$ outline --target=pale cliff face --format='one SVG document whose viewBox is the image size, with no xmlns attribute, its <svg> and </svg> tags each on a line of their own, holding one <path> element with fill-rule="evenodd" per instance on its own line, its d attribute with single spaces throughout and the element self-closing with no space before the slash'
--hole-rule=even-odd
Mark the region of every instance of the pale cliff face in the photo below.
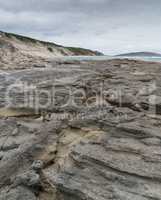
<svg viewBox="0 0 161 200">
<path fill-rule="evenodd" d="M 32 67 L 33 64 L 40 65 L 44 65 L 44 61 L 54 59 L 57 57 L 65 56 L 84 55 L 89 55 L 91 56 L 99 54 L 96 52 L 89 50 L 78 48 L 69 47 L 65 47 L 52 43 L 51 43 L 40 41 L 22 36 L 7 33 L 1 32 L 0 33 L 0 59 L 1 69 L 16 68 L 23 68 L 27 66 L 28 64 L 28 67 Z"/>
</svg>

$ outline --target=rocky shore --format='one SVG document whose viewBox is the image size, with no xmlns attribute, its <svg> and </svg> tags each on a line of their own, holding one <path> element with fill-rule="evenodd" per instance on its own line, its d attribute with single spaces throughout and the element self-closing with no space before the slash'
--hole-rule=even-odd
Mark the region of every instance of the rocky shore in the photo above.
<svg viewBox="0 0 161 200">
<path fill-rule="evenodd" d="M 72 62 L 45 60 L 38 66 L 32 62 L 32 67 L 24 65 L 21 70 L 21 63 L 14 69 L 3 70 L 0 74 L 0 200 L 94 200 L 161 200 L 161 64 L 157 63 L 129 60 L 116 60 L 89 62 L 70 61 Z"/>
</svg>

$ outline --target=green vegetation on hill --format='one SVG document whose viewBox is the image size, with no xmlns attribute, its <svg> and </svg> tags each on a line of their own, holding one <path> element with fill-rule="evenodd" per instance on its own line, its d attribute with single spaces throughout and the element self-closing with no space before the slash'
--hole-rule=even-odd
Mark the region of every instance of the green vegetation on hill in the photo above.
<svg viewBox="0 0 161 200">
<path fill-rule="evenodd" d="M 43 44 L 47 46 L 49 45 L 59 47 L 61 47 L 61 45 L 58 45 L 54 43 L 48 42 L 43 41 L 39 40 L 24 36 L 18 35 L 19 34 L 7 33 L 6 32 L 4 33 L 6 37 L 10 38 L 14 37 L 19 40 L 23 42 L 28 42 L 37 44 L 36 43 L 38 42 Z"/>
<path fill-rule="evenodd" d="M 75 47 L 66 47 L 66 48 L 77 55 L 85 55 L 89 54 L 94 55 L 92 54 L 99 55 L 104 55 L 102 53 L 95 51 L 94 51 L 87 49 Z"/>
</svg>

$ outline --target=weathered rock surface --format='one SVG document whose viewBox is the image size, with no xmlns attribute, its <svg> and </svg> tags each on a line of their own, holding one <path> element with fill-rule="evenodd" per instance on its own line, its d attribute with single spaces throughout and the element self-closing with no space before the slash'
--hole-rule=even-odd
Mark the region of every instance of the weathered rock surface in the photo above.
<svg viewBox="0 0 161 200">
<path fill-rule="evenodd" d="M 43 69 L 37 68 L 20 70 L 2 71 L 0 75 L 0 163 L 0 200 L 16 200 L 20 199 L 43 200 L 105 200 L 109 199 L 116 200 L 161 200 L 161 99 L 161 64 L 157 63 L 149 63 L 141 61 L 119 60 L 109 60 L 111 61 L 87 62 L 58 63 L 48 62 L 49 66 Z M 37 103 L 30 103 L 34 100 Z M 50 97 L 53 101 L 48 101 Z"/>
</svg>

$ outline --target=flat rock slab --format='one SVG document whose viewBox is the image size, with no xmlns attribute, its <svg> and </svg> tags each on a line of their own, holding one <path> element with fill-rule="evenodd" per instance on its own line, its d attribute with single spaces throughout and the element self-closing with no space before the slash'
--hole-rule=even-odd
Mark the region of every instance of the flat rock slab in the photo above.
<svg viewBox="0 0 161 200">
<path fill-rule="evenodd" d="M 18 66 L 19 70 L 13 69 L 0 72 L 0 194 L 0 200 L 16 200 L 20 199 L 29 200 L 105 200 L 109 199 L 118 200 L 157 200 L 161 199 L 161 103 L 161 64 L 149 62 L 116 59 L 116 60 L 89 62 L 57 62 L 50 60 L 40 60 L 39 66 L 47 64 L 47 67 L 36 67 Z M 52 100 L 53 91 L 57 92 Z M 49 101 L 49 95 L 52 101 Z"/>
</svg>

